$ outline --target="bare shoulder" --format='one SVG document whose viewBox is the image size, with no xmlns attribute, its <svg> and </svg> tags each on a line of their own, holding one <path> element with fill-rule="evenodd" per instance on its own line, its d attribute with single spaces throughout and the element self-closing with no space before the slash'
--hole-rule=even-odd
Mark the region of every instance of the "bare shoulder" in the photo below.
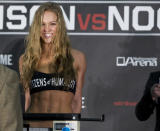
<svg viewBox="0 0 160 131">
<path fill-rule="evenodd" d="M 74 64 L 77 69 L 81 69 L 84 70 L 86 69 L 86 58 L 84 53 L 78 50 L 72 48 L 71 51 L 71 53 L 74 59 Z"/>
<path fill-rule="evenodd" d="M 19 58 L 19 64 L 21 65 L 23 63 L 23 59 L 24 55 L 23 53 Z"/>
<path fill-rule="evenodd" d="M 23 56 L 25 55 L 22 54 L 19 59 L 19 68 L 20 76 L 22 74 L 22 70 L 23 60 Z"/>
<path fill-rule="evenodd" d="M 80 59 L 85 59 L 85 54 L 82 52 L 78 50 L 72 48 L 71 51 L 71 53 L 73 57 L 75 60 Z"/>
</svg>

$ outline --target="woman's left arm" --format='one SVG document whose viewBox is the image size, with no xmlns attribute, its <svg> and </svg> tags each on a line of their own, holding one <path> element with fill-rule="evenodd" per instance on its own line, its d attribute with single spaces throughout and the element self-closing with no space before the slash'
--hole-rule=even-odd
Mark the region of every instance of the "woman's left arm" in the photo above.
<svg viewBox="0 0 160 131">
<path fill-rule="evenodd" d="M 82 90 L 84 82 L 84 80 L 86 69 L 86 59 L 84 54 L 80 52 L 79 54 L 78 52 L 78 57 L 77 55 L 75 62 L 76 60 L 77 70 L 77 78 L 76 82 L 77 82 L 76 86 L 76 90 L 72 103 L 72 107 L 73 113 L 79 113 L 81 112 L 82 100 Z"/>
</svg>

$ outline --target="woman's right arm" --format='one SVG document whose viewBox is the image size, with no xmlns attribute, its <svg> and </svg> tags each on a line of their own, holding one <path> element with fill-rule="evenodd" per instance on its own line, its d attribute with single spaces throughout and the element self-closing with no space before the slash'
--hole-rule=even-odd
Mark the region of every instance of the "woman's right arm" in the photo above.
<svg viewBox="0 0 160 131">
<path fill-rule="evenodd" d="M 29 108 L 31 101 L 30 91 L 28 87 L 25 91 L 25 111 L 26 113 Z"/>
<path fill-rule="evenodd" d="M 19 67 L 20 77 L 23 87 L 25 90 L 25 113 L 27 111 L 30 105 L 31 101 L 31 99 L 29 87 L 24 87 L 28 85 L 25 83 L 25 80 L 23 80 L 22 75 L 23 74 L 22 71 L 23 59 L 23 55 L 21 55 L 19 61 Z"/>
</svg>

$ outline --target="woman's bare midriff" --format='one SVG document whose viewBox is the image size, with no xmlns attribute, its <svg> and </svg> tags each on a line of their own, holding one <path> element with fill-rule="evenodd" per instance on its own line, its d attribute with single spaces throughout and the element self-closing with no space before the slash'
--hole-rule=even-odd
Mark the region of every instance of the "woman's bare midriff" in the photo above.
<svg viewBox="0 0 160 131">
<path fill-rule="evenodd" d="M 30 113 L 72 113 L 72 100 L 74 96 L 74 94 L 70 92 L 63 91 L 51 90 L 45 90 L 47 91 L 42 91 L 31 95 L 31 103 L 30 107 L 28 111 Z M 41 127 L 52 128 L 53 126 L 53 122 L 49 121 L 42 121 L 40 122 L 29 122 L 31 128 L 32 127 Z"/>
</svg>

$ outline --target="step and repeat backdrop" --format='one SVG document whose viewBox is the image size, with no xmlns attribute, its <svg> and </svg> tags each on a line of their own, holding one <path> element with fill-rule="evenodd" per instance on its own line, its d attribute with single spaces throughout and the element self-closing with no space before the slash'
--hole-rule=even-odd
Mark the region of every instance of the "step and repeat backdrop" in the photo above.
<svg viewBox="0 0 160 131">
<path fill-rule="evenodd" d="M 123 0 L 115 1 L 94 1 L 66 0 L 60 1 L 53 1 L 60 4 L 62 8 L 72 47 L 77 49 L 85 53 L 87 61 L 87 69 L 83 91 L 82 106 L 82 116 L 87 117 L 99 117 L 104 113 L 106 118 L 104 122 L 81 122 L 81 130 L 86 131 L 90 130 L 95 131 L 143 131 L 150 131 L 154 129 L 155 123 L 155 118 L 154 114 L 145 122 L 138 121 L 135 115 L 135 106 L 142 96 L 145 86 L 147 80 L 150 72 L 159 70 L 160 64 L 160 1 L 121 1 Z M 17 71 L 18 73 L 18 61 L 20 56 L 24 51 L 25 46 L 24 44 L 24 40 L 27 34 L 35 12 L 39 5 L 47 1 L 36 0 L 32 1 L 28 0 L 29 1 L 0 0 L 0 64 L 3 64 Z M 23 91 L 22 94 L 22 103 L 24 103 L 23 96 Z"/>
</svg>

